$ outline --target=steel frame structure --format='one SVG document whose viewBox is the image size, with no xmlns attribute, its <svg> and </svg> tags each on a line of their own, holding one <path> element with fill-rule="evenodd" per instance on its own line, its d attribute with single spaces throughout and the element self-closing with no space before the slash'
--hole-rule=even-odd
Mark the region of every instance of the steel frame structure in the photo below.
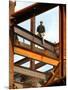
<svg viewBox="0 0 68 90">
<path fill-rule="evenodd" d="M 66 5 L 62 4 L 57 4 L 41 3 L 36 3 L 19 11 L 15 13 L 14 10 L 14 8 L 16 4 L 14 1 L 14 3 L 10 1 L 9 18 L 10 23 L 9 38 L 10 36 L 9 45 L 9 50 L 10 48 L 9 54 L 9 58 L 10 56 L 9 61 L 10 67 L 9 74 L 10 72 L 9 83 L 9 88 L 11 89 L 16 88 L 31 87 L 25 83 L 18 82 L 14 80 L 15 78 L 14 79 L 14 74 L 15 72 L 19 74 L 17 75 L 21 74 L 21 76 L 25 75 L 30 77 L 43 79 L 44 80 L 44 84 L 40 85 L 42 86 L 40 87 L 45 86 L 43 87 L 51 85 L 54 80 L 54 82 L 57 80 L 55 80 L 57 77 L 59 81 L 60 79 L 61 78 L 66 77 L 66 71 L 65 73 L 66 69 L 65 67 L 66 59 L 66 53 L 65 55 L 66 51 Z M 35 16 L 40 14 L 53 8 L 57 6 L 59 6 L 59 45 L 58 43 L 59 51 L 59 57 L 57 57 L 55 52 L 55 48 L 57 48 L 57 45 L 51 43 L 45 40 L 44 44 L 42 46 L 41 39 L 41 38 L 36 35 L 35 34 Z M 31 30 L 30 32 L 25 29 L 18 26 L 17 25 L 17 24 L 26 20 L 30 18 L 31 20 Z M 37 70 L 36 69 L 41 67 L 46 64 L 50 64 L 54 66 L 50 71 L 42 73 L 41 72 L 37 72 Z M 30 41 L 31 43 L 31 45 L 28 45 L 24 43 L 19 42 L 17 38 L 15 40 L 15 34 L 16 36 L 18 35 Z M 14 53 L 17 54 L 25 56 L 25 58 L 20 60 L 19 61 L 14 63 Z M 20 66 L 20 65 L 25 63 L 28 62 L 28 61 L 32 62 L 30 64 L 30 68 L 28 69 Z M 35 43 L 36 44 L 42 47 L 43 49 L 44 50 L 35 47 Z M 36 64 L 35 65 L 35 60 L 41 61 L 40 63 Z M 35 84 L 33 83 L 38 83 L 38 81 L 39 80 L 35 79 L 36 81 L 32 83 Z M 47 77 L 48 75 L 49 77 L 49 78 Z M 45 79 L 48 78 L 47 80 Z M 37 87 L 36 84 L 35 86 Z"/>
</svg>

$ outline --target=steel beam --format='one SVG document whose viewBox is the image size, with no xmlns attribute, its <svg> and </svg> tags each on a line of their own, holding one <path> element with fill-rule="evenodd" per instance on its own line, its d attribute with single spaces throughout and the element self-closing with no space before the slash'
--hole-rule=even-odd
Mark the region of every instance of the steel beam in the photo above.
<svg viewBox="0 0 68 90">
<path fill-rule="evenodd" d="M 47 56 L 55 59 L 59 60 L 56 55 L 56 54 L 48 50 L 41 49 L 37 47 L 35 47 L 31 50 L 31 46 L 27 44 L 19 42 L 20 43 L 15 42 L 14 45 L 18 47 L 33 51 L 39 54 Z"/>
<path fill-rule="evenodd" d="M 35 17 L 32 17 L 31 20 L 31 31 L 34 35 L 35 33 Z M 35 61 L 34 60 L 30 60 L 30 67 L 33 71 L 35 68 Z M 35 46 L 35 44 L 31 42 L 31 50 L 33 50 Z"/>
<path fill-rule="evenodd" d="M 29 51 L 23 48 L 20 48 L 15 46 L 14 49 L 14 53 L 17 54 L 22 55 L 26 57 L 31 58 L 35 60 L 36 60 L 49 64 L 56 66 L 58 65 L 59 61 L 58 61 L 55 59 L 50 58 L 36 53 L 32 51 Z"/>
<path fill-rule="evenodd" d="M 14 72 L 15 72 L 29 76 L 39 78 L 45 80 L 46 79 L 46 75 L 43 73 L 37 71 L 33 71 L 29 69 L 23 68 L 25 67 L 18 66 L 14 66 Z"/>
<path fill-rule="evenodd" d="M 28 19 L 32 17 L 40 14 L 53 8 L 57 6 L 58 6 L 58 4 L 54 4 L 46 3 L 36 3 L 32 5 L 27 7 L 28 8 L 21 9 L 23 10 L 18 11 L 12 15 L 15 19 L 16 20 L 15 24 L 17 24 Z"/>
<path fill-rule="evenodd" d="M 14 29 L 15 29 L 14 32 L 20 36 L 38 45 L 46 49 L 47 50 L 54 52 L 54 44 L 51 43 L 45 40 L 44 39 L 44 44 L 42 44 L 42 38 L 41 38 L 36 35 L 32 33 L 27 30 L 24 30 L 26 29 L 19 27 L 21 26 L 15 26 Z"/>
<path fill-rule="evenodd" d="M 39 64 L 38 62 L 35 66 L 35 69 L 37 69 L 47 64 L 44 64 L 46 63 L 41 62 Z"/>
<path fill-rule="evenodd" d="M 59 65 L 57 65 L 56 70 L 55 68 L 54 74 L 51 75 L 51 79 L 50 77 L 47 82 L 46 82 L 44 86 L 48 86 L 51 82 L 52 83 L 57 74 L 59 67 Z"/>
<path fill-rule="evenodd" d="M 62 86 L 66 85 L 66 77 L 62 77 L 62 78 L 56 80 L 50 83 L 48 86 L 61 86 L 62 84 Z"/>
<path fill-rule="evenodd" d="M 30 59 L 26 57 L 26 58 L 20 60 L 14 63 L 16 65 L 20 65 L 25 63 L 29 61 L 30 61 Z M 35 64 L 35 69 L 37 69 L 43 66 L 44 65 L 46 64 L 42 62 L 39 63 Z M 33 61 L 35 61 L 34 59 Z"/>
<path fill-rule="evenodd" d="M 23 59 L 22 59 L 14 63 L 16 65 L 20 65 L 25 63 L 31 60 L 29 58 L 25 58 Z M 36 64 L 35 65 L 35 69 L 37 69 L 47 64 L 44 64 L 46 63 L 40 62 Z"/>
<path fill-rule="evenodd" d="M 25 63 L 29 61 L 29 58 L 26 58 L 22 59 L 14 63 L 16 65 L 20 65 Z"/>
<path fill-rule="evenodd" d="M 13 46 L 14 42 L 14 27 L 13 29 L 11 20 L 8 21 L 10 22 L 9 26 L 10 30 L 9 28 L 9 88 L 12 89 L 13 89 L 14 77 L 14 50 Z M 9 18 L 10 20 L 11 16 L 14 12 L 15 6 L 15 2 L 9 1 Z"/>
<path fill-rule="evenodd" d="M 11 37 L 10 35 L 9 48 L 9 88 L 13 88 L 14 78 L 14 63 L 13 65 L 14 61 L 14 52 L 12 40 L 11 41 Z M 13 38 L 13 35 L 12 36 Z"/>
<path fill-rule="evenodd" d="M 63 77 L 64 75 L 64 53 L 66 45 L 63 43 L 66 43 L 66 39 L 65 35 L 66 31 L 66 20 L 65 22 L 66 18 L 66 10 L 65 12 L 66 5 L 63 5 L 59 6 L 59 25 L 60 33 L 59 31 L 60 37 L 59 36 L 60 44 L 60 63 L 61 61 L 59 69 L 60 75 L 60 77 Z"/>
</svg>

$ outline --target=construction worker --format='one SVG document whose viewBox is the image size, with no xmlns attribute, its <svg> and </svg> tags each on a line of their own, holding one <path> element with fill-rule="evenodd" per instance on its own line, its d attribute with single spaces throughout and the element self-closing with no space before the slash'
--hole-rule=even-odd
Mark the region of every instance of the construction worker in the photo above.
<svg viewBox="0 0 68 90">
<path fill-rule="evenodd" d="M 42 45 L 44 43 L 44 39 L 43 36 L 44 38 L 45 28 L 42 21 L 40 21 L 40 24 L 37 28 L 38 36 L 42 38 Z"/>
</svg>

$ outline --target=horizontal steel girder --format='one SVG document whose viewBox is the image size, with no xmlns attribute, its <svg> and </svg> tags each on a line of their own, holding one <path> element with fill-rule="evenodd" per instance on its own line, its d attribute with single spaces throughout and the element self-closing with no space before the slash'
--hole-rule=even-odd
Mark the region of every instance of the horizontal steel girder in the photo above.
<svg viewBox="0 0 68 90">
<path fill-rule="evenodd" d="M 47 56 L 51 58 L 53 58 L 59 60 L 59 58 L 57 58 L 56 54 L 53 52 L 48 50 L 37 48 L 39 47 L 34 47 L 32 50 L 32 51 L 33 51 L 39 54 Z M 14 42 L 14 45 L 20 47 L 20 48 L 24 48 L 30 50 L 31 50 L 31 46 L 31 45 L 26 44 L 22 42 L 17 41 L 19 42 Z"/>
<path fill-rule="evenodd" d="M 37 71 L 33 71 L 29 69 L 25 68 L 21 66 L 14 66 L 14 72 L 15 72 L 29 76 L 39 78 L 45 80 L 46 80 L 46 75 L 43 73 Z"/>
<path fill-rule="evenodd" d="M 44 44 L 42 44 L 42 38 L 41 38 L 34 34 L 30 32 L 25 29 L 20 27 L 21 26 L 15 26 L 14 28 L 14 32 L 20 36 L 38 45 L 46 49 L 47 50 L 54 52 L 55 48 L 54 50 L 54 44 L 49 42 L 46 40 L 44 40 Z"/>
<path fill-rule="evenodd" d="M 17 24 L 30 18 L 32 18 L 32 17 L 40 14 L 53 8 L 57 6 L 58 6 L 58 4 L 54 4 L 42 3 L 36 3 L 34 4 L 29 6 L 25 8 L 18 11 L 12 15 L 16 21 L 15 23 Z"/>
<path fill-rule="evenodd" d="M 23 58 L 25 59 L 22 59 L 14 63 L 16 65 L 20 65 L 25 63 L 29 61 L 29 59 L 27 58 Z"/>
<path fill-rule="evenodd" d="M 49 64 L 56 66 L 58 65 L 58 63 L 60 62 L 55 59 L 50 58 L 36 53 L 22 48 L 16 47 L 14 47 L 14 53 L 17 54 L 30 58 L 34 59 L 35 60 L 36 60 Z"/>
</svg>

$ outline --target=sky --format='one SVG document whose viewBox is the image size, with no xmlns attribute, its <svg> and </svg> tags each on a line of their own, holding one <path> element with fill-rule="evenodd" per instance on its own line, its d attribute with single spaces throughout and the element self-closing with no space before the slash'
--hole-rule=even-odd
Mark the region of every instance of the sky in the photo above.
<svg viewBox="0 0 68 90">
<path fill-rule="evenodd" d="M 36 34 L 37 32 L 37 26 L 38 26 L 40 21 L 43 21 L 44 27 L 45 25 L 46 32 L 45 33 L 45 37 L 44 38 L 49 41 L 53 43 L 58 43 L 59 41 L 59 8 L 57 5 L 57 7 L 50 10 L 48 10 L 48 11 L 36 16 L 35 21 L 36 19 L 36 22 L 35 27 L 36 25 L 35 30 Z M 36 2 L 31 3 L 33 2 L 25 2 L 19 1 L 17 0 L 16 5 L 15 11 L 17 11 L 26 7 L 30 5 L 35 3 Z M 19 26 L 26 28 L 28 30 L 30 30 L 30 19 L 29 19 L 25 21 L 20 23 Z"/>
<path fill-rule="evenodd" d="M 35 19 L 36 20 L 35 27 L 35 33 L 37 33 L 37 26 L 38 26 L 40 21 L 43 21 L 43 25 L 45 26 L 45 30 L 46 30 L 44 38 L 45 39 L 53 43 L 58 43 L 59 41 L 59 7 L 58 6 L 50 10 L 48 10 L 48 11 L 36 16 Z M 15 12 L 21 9 L 25 8 L 30 5 L 34 4 L 36 2 L 26 2 L 28 1 L 24 2 L 17 0 L 15 10 Z M 30 19 L 29 19 L 25 21 L 20 23 L 21 24 L 17 24 L 20 26 L 30 31 Z M 47 65 L 49 64 L 45 65 L 41 68 L 37 69 L 38 71 L 42 71 L 43 72 L 48 70 L 54 67 L 51 65 Z M 14 55 L 14 60 L 15 62 L 23 58 L 25 57 L 23 57 L 18 55 Z M 29 67 L 30 63 L 28 62 L 22 65 L 20 66 Z M 21 42 L 22 40 L 22 38 L 18 37 Z M 30 43 L 26 40 L 25 41 L 26 43 Z M 40 63 L 37 61 L 35 61 L 35 63 Z"/>
</svg>

